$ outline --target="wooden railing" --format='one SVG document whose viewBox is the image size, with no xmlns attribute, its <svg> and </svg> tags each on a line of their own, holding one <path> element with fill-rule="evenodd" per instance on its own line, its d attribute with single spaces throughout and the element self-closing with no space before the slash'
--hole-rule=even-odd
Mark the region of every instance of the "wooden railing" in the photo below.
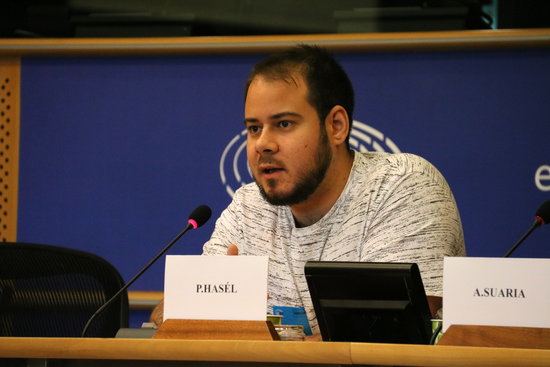
<svg viewBox="0 0 550 367">
<path fill-rule="evenodd" d="M 93 38 L 47 39 L 0 39 L 0 57 L 11 56 L 86 56 L 141 55 L 221 54 L 252 53 L 267 52 L 299 43 L 313 43 L 335 51 L 360 52 L 430 51 L 447 50 L 531 48 L 550 48 L 550 29 L 527 29 L 525 30 L 490 30 L 390 33 L 331 34 L 313 35 L 249 36 L 187 37 L 161 38 L 109 38 L 97 39 Z"/>
</svg>

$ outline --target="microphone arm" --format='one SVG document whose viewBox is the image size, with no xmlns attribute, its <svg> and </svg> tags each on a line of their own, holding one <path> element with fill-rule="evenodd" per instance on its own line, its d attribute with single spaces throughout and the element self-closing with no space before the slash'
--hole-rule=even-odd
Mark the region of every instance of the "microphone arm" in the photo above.
<svg viewBox="0 0 550 367">
<path fill-rule="evenodd" d="M 165 253 L 187 232 L 195 227 L 189 222 L 186 227 L 173 239 L 152 259 L 148 263 L 128 282 L 116 293 L 95 312 L 90 318 L 87 322 L 82 332 L 81 337 L 85 337 L 88 330 L 91 324 L 95 319 L 100 314 L 115 300 L 130 286 L 147 270 Z"/>
<path fill-rule="evenodd" d="M 189 217 L 187 226 L 175 237 L 151 260 L 128 282 L 115 294 L 96 311 L 90 318 L 85 325 L 81 335 L 81 337 L 85 337 L 88 330 L 91 324 L 98 315 L 102 312 L 115 300 L 147 270 L 156 261 L 165 253 L 169 250 L 171 246 L 177 242 L 185 233 L 192 229 L 195 229 L 203 225 L 211 217 L 211 209 L 205 205 L 201 205 L 194 210 Z"/>
<path fill-rule="evenodd" d="M 537 217 L 524 235 L 506 252 L 503 257 L 505 258 L 510 256 L 525 239 L 537 228 L 542 225 L 541 221 Z"/>
</svg>

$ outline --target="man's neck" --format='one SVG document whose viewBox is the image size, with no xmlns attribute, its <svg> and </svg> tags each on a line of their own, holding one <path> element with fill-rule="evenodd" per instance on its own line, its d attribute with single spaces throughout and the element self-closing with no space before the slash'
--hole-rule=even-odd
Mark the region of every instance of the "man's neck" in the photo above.
<svg viewBox="0 0 550 367">
<path fill-rule="evenodd" d="M 314 193 L 304 202 L 291 206 L 291 210 L 297 227 L 307 227 L 317 222 L 329 212 L 336 202 L 345 188 L 353 165 L 354 156 L 353 152 L 347 151 L 335 159 L 322 182 Z"/>
</svg>

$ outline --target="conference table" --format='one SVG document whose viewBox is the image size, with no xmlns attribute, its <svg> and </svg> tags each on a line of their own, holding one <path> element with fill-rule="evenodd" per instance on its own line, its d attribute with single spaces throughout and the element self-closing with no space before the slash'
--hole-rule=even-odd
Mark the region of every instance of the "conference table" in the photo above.
<svg viewBox="0 0 550 367">
<path fill-rule="evenodd" d="M 545 349 L 415 345 L 341 342 L 278 341 L 262 340 L 214 340 L 115 338 L 46 338 L 2 337 L 0 341 L 0 366 L 12 365 L 12 358 L 26 359 L 27 366 L 139 366 L 277 366 L 346 365 L 410 366 L 550 366 L 550 350 Z"/>
</svg>

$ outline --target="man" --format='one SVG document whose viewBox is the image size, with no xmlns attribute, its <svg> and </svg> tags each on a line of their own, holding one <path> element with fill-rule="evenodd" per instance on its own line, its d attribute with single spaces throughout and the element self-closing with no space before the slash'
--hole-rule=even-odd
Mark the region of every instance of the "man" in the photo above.
<svg viewBox="0 0 550 367">
<path fill-rule="evenodd" d="M 353 88 L 345 72 L 327 51 L 314 46 L 299 46 L 272 55 L 255 66 L 247 83 L 244 114 L 247 131 L 247 158 L 255 182 L 238 189 L 231 203 L 218 220 L 213 234 L 202 250 L 205 255 L 233 254 L 269 256 L 268 293 L 270 310 L 283 309 L 288 312 L 303 314 L 314 335 L 319 333 L 303 269 L 307 260 L 347 261 L 413 262 L 419 265 L 432 312 L 441 308 L 443 256 L 464 256 L 464 243 L 460 219 L 453 196 L 444 178 L 434 167 L 422 158 L 408 154 L 360 153 L 350 150 L 349 141 L 354 103 Z"/>
</svg>

